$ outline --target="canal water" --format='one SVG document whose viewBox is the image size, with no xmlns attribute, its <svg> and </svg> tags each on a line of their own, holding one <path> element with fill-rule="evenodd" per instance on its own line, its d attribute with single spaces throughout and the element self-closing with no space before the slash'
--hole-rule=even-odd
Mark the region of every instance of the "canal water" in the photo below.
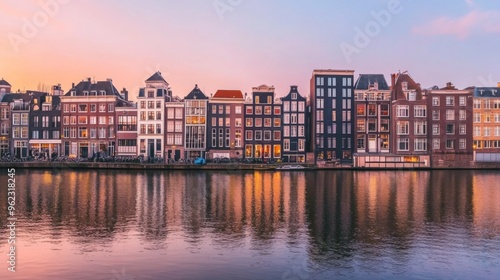
<svg viewBox="0 0 500 280">
<path fill-rule="evenodd" d="M 0 236 L 0 279 L 281 279 L 500 279 L 500 173 L 495 171 L 428 171 L 408 172 L 396 171 L 366 172 L 344 171 L 291 172 L 189 171 L 83 171 L 58 169 L 45 171 L 16 171 L 16 274 L 7 271 L 7 170 L 0 177 Z"/>
</svg>

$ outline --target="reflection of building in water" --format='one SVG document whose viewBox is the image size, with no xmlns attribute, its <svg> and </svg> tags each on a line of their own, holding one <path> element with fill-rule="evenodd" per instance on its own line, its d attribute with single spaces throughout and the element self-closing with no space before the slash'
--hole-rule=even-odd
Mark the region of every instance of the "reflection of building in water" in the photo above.
<svg viewBox="0 0 500 280">
<path fill-rule="evenodd" d="M 138 230 L 145 233 L 147 239 L 163 239 L 166 235 L 166 219 L 165 212 L 166 214 L 165 193 L 165 180 L 163 173 L 151 172 L 152 173 L 147 172 L 142 176 L 137 176 L 136 179 L 137 192 L 136 199 L 136 215 Z"/>
<path fill-rule="evenodd" d="M 498 186 L 498 173 L 494 172 L 490 173 L 482 173 L 472 177 L 472 190 L 473 196 L 472 200 L 473 206 L 472 216 L 475 233 L 479 233 L 490 236 L 496 236 L 500 235 L 500 192 Z"/>
<path fill-rule="evenodd" d="M 111 238 L 116 231 L 127 224 L 135 211 L 135 186 L 129 184 L 131 176 L 125 173 L 117 175 L 115 171 L 87 171 L 72 172 L 68 170 L 60 173 L 50 171 L 30 172 L 18 177 L 26 176 L 25 188 L 19 188 L 17 195 L 24 202 L 19 204 L 19 212 L 24 214 L 33 221 L 50 217 L 51 225 L 56 225 L 50 230 L 57 231 L 67 229 L 74 230 L 77 237 L 77 242 L 86 242 L 90 239 L 97 238 Z M 54 238 L 60 235 L 54 234 Z"/>
</svg>

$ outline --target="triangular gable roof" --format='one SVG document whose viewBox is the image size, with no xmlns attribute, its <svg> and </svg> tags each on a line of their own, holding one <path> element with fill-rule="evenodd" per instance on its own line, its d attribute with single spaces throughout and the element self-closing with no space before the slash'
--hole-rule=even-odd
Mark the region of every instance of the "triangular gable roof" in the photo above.
<svg viewBox="0 0 500 280">
<path fill-rule="evenodd" d="M 167 83 L 167 81 L 162 77 L 161 72 L 157 71 L 157 72 L 153 74 L 153 75 L 144 82 L 152 82 L 159 81 Z"/>
<path fill-rule="evenodd" d="M 208 97 L 199 89 L 197 84 L 196 84 L 194 89 L 184 98 L 187 99 L 208 99 Z"/>
</svg>

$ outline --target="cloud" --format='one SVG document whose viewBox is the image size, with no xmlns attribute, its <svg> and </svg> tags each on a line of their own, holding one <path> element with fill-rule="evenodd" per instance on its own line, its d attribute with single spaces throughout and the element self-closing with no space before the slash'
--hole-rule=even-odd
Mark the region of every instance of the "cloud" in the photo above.
<svg viewBox="0 0 500 280">
<path fill-rule="evenodd" d="M 473 34 L 482 33 L 500 33 L 500 11 L 482 11 L 474 10 L 458 18 L 440 17 L 428 23 L 418 27 L 413 28 L 413 33 L 416 34 L 432 36 L 441 35 L 447 35 L 454 36 L 461 40 L 464 40 Z M 467 2 L 474 2 L 471 0 L 467 0 Z"/>
</svg>

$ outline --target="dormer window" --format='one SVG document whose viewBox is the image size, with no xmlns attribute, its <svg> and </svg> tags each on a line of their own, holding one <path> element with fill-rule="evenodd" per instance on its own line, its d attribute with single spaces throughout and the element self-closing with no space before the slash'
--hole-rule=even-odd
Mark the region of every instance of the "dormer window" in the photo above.
<svg viewBox="0 0 500 280">
<path fill-rule="evenodd" d="M 106 95 L 106 91 L 104 90 L 100 90 L 100 95 Z"/>
<path fill-rule="evenodd" d="M 86 96 L 90 95 L 89 94 L 89 91 L 83 91 L 83 95 Z"/>
<path fill-rule="evenodd" d="M 71 91 L 70 95 L 71 93 L 71 96 L 76 96 L 76 91 Z"/>
<path fill-rule="evenodd" d="M 403 91 L 407 91 L 408 89 L 408 83 L 406 82 L 402 82 L 402 87 Z"/>
<path fill-rule="evenodd" d="M 292 97 L 291 95 L 292 99 L 297 99 L 297 93 L 292 93 Z"/>
<path fill-rule="evenodd" d="M 410 101 L 416 101 L 416 91 L 411 91 L 407 92 L 407 100 Z"/>
</svg>

